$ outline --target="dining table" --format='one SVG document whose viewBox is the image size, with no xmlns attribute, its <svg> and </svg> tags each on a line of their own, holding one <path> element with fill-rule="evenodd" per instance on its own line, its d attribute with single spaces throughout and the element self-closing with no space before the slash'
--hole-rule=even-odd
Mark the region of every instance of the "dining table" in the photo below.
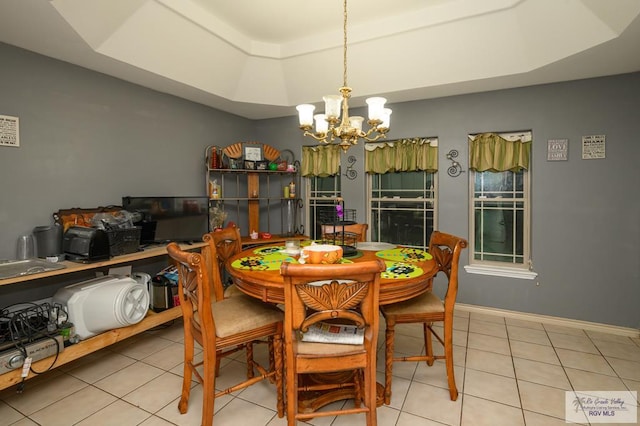
<svg viewBox="0 0 640 426">
<path fill-rule="evenodd" d="M 429 253 L 420 248 L 405 247 L 388 243 L 362 242 L 357 244 L 354 254 L 339 260 L 341 264 L 362 262 L 379 258 L 385 262 L 386 270 L 381 273 L 379 299 L 379 305 L 394 303 L 406 300 L 431 290 L 434 276 L 438 273 L 437 263 Z M 284 304 L 284 280 L 280 273 L 280 267 L 283 262 L 299 263 L 298 253 L 287 251 L 286 244 L 280 243 L 250 247 L 230 257 L 225 264 L 226 269 L 235 285 L 241 292 L 268 303 Z M 334 401 L 353 398 L 353 390 L 342 389 L 331 393 L 317 394 L 307 398 L 299 398 L 300 412 L 311 412 Z M 377 405 L 383 405 L 383 386 L 378 382 L 377 391 Z M 301 241 L 301 247 L 316 243 L 312 241 Z M 337 376 L 333 376 L 331 380 L 335 380 Z"/>
<path fill-rule="evenodd" d="M 437 264 L 427 252 L 419 248 L 405 247 L 387 243 L 362 242 L 356 245 L 355 255 L 341 258 L 340 263 L 362 262 L 381 258 L 386 263 L 386 270 L 381 273 L 379 303 L 383 305 L 407 300 L 432 289 L 433 278 L 438 270 Z M 246 249 L 229 258 L 225 266 L 234 283 L 240 291 L 248 295 L 269 303 L 284 304 L 284 280 L 280 273 L 280 266 L 284 262 L 298 263 L 298 255 L 288 253 L 283 242 L 270 245 L 263 245 Z M 314 243 L 311 241 L 301 241 L 301 247 Z"/>
</svg>

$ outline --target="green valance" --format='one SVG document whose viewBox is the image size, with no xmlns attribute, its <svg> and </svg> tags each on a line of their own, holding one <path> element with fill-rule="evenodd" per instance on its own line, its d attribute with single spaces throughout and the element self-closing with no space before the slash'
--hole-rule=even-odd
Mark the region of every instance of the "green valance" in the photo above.
<svg viewBox="0 0 640 426">
<path fill-rule="evenodd" d="M 498 172 L 508 171 L 517 172 L 523 169 L 529 169 L 529 164 L 531 148 L 531 139 L 525 140 L 522 137 L 515 140 L 508 140 L 495 133 L 482 133 L 469 138 L 470 147 L 469 164 L 469 169 L 481 172 L 487 171 Z"/>
<path fill-rule="evenodd" d="M 369 173 L 382 174 L 392 172 L 419 171 L 436 172 L 438 168 L 438 156 L 437 139 L 419 138 L 411 138 L 409 139 L 400 139 L 377 143 L 369 143 L 365 145 L 365 171 Z"/>
<path fill-rule="evenodd" d="M 328 145 L 306 146 L 302 147 L 301 171 L 301 175 L 305 177 L 309 177 L 313 176 L 324 177 L 335 175 L 339 172 L 341 149 L 339 145 Z"/>
</svg>

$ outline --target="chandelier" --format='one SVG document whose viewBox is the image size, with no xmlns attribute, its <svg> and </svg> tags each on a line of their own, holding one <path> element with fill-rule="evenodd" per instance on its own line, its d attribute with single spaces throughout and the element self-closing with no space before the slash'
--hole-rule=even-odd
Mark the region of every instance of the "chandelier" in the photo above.
<svg viewBox="0 0 640 426">
<path fill-rule="evenodd" d="M 360 138 L 372 142 L 384 137 L 389 129 L 391 109 L 384 107 L 386 99 L 381 97 L 372 97 L 365 100 L 368 106 L 368 119 L 369 129 L 365 131 L 361 128 L 365 118 L 358 116 L 349 116 L 349 108 L 348 101 L 351 96 L 352 89 L 347 85 L 347 0 L 344 0 L 343 13 L 343 87 L 339 88 L 340 95 L 328 95 L 323 97 L 325 104 L 325 113 L 313 115 L 316 106 L 309 104 L 301 104 L 296 107 L 299 114 L 300 127 L 304 132 L 304 136 L 309 136 L 323 144 L 337 144 L 346 152 L 351 145 L 356 145 Z M 316 130 L 312 132 L 314 120 Z M 342 117 L 340 113 L 342 109 Z"/>
</svg>

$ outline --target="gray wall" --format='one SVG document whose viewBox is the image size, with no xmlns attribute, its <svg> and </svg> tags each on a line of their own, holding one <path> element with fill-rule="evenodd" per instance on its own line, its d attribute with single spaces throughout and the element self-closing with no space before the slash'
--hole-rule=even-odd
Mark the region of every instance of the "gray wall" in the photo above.
<svg viewBox="0 0 640 426">
<path fill-rule="evenodd" d="M 468 165 L 467 134 L 480 132 L 533 130 L 532 175 L 532 261 L 539 278 L 533 281 L 462 273 L 459 300 L 464 303 L 636 328 L 640 328 L 640 202 L 638 195 L 640 184 L 640 121 L 638 117 L 638 105 L 640 101 L 640 72 L 618 76 L 412 102 L 393 105 L 390 139 L 421 136 L 437 136 L 439 140 L 439 230 L 468 237 L 468 172 L 456 178 L 448 177 L 446 153 L 453 149 L 460 151 L 460 164 Z M 358 220 L 365 220 L 365 191 L 363 146 L 350 148 L 348 154 L 357 156 L 358 180 L 343 179 L 345 197 L 350 207 L 358 209 Z M 261 137 L 273 140 L 290 140 L 299 145 L 311 143 L 296 130 L 297 122 L 294 117 L 259 122 L 257 130 Z M 594 134 L 606 134 L 606 160 L 581 160 L 581 137 Z M 546 153 L 547 139 L 569 139 L 569 161 L 548 163 Z M 468 249 L 461 260 L 463 265 L 468 263 Z"/>
<path fill-rule="evenodd" d="M 637 106 L 640 95 L 640 73 L 626 75 L 391 105 L 393 109 L 391 138 L 437 136 L 440 142 L 439 229 L 467 237 L 468 233 L 468 173 L 454 179 L 446 175 L 446 154 L 451 148 L 461 151 L 460 163 L 467 164 L 466 134 L 491 131 L 532 130 L 534 138 L 532 162 L 533 218 L 533 264 L 540 277 L 534 281 L 462 274 L 459 302 L 636 328 L 640 327 L 640 227 L 640 202 L 637 196 L 640 181 Z M 84 69 L 0 44 L 0 114 L 20 116 L 21 148 L 0 147 L 0 258 L 14 257 L 17 235 L 31 231 L 34 226 L 51 223 L 51 213 L 61 208 L 117 204 L 123 195 L 204 195 L 203 158 L 207 144 L 225 145 L 241 140 L 258 140 L 281 149 L 291 149 L 299 160 L 300 146 L 311 142 L 301 136 L 295 116 L 254 122 L 136 86 Z M 357 180 L 343 179 L 346 202 L 358 211 L 358 220 L 366 220 L 362 145 L 348 151 L 357 157 Z M 607 135 L 606 160 L 581 160 L 580 137 L 592 134 Z M 546 140 L 569 138 L 569 162 L 546 162 Z M 461 264 L 469 261 L 466 250 Z"/>
<path fill-rule="evenodd" d="M 135 85 L 101 74 L 0 43 L 0 115 L 18 116 L 20 120 L 20 147 L 0 147 L 0 259 L 15 258 L 17 235 L 31 232 L 35 226 L 53 224 L 52 215 L 56 210 L 76 207 L 89 208 L 121 203 L 121 196 L 206 195 L 204 171 L 205 148 L 210 144 L 227 145 L 239 140 L 254 140 L 253 123 L 249 120 Z"/>
</svg>

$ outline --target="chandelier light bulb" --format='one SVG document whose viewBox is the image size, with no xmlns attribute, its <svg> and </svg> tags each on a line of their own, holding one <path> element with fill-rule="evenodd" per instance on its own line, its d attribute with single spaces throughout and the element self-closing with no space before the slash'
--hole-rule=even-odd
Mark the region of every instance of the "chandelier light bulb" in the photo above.
<svg viewBox="0 0 640 426">
<path fill-rule="evenodd" d="M 328 131 L 328 122 L 326 119 L 326 115 L 324 114 L 316 114 L 315 116 L 314 114 L 315 125 L 315 129 L 316 133 L 321 134 L 326 134 Z"/>
<path fill-rule="evenodd" d="M 390 127 L 390 117 L 393 111 L 389 108 L 385 108 L 384 107 L 383 112 L 381 119 L 382 123 L 379 127 L 387 129 L 391 128 Z"/>
<path fill-rule="evenodd" d="M 315 106 L 310 104 L 301 104 L 296 107 L 299 114 L 299 122 L 301 127 L 311 127 L 313 124 L 313 113 L 315 109 Z"/>
<path fill-rule="evenodd" d="M 382 97 L 372 97 L 365 100 L 368 105 L 368 116 L 369 120 L 376 120 L 381 121 L 383 114 L 384 106 L 386 102 L 386 99 Z"/>
<path fill-rule="evenodd" d="M 363 131 L 362 130 L 362 124 L 364 120 L 364 118 L 360 116 L 353 116 L 349 117 L 349 125 L 354 128 L 356 129 L 358 134 Z"/>
<path fill-rule="evenodd" d="M 330 118 L 334 118 L 336 119 L 340 117 L 340 113 L 342 100 L 342 96 L 338 95 L 327 95 L 323 97 L 325 104 L 325 115 Z"/>
</svg>

